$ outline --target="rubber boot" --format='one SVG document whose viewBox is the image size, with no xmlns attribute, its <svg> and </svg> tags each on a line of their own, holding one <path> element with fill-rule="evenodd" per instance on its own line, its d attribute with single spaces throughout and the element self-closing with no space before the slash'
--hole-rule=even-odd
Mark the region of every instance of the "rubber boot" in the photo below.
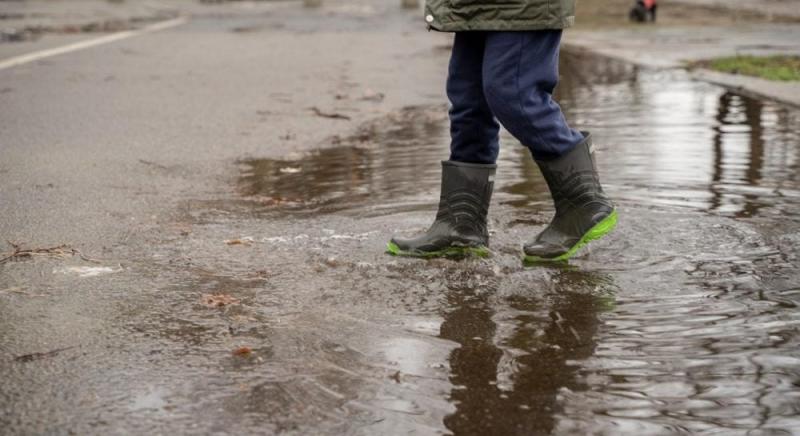
<svg viewBox="0 0 800 436">
<path fill-rule="evenodd" d="M 536 161 L 547 183 L 553 199 L 556 212 L 552 221 L 534 240 L 523 247 L 525 261 L 534 263 L 546 261 L 565 261 L 574 255 L 582 246 L 607 234 L 615 227 L 617 220 L 617 213 L 614 205 L 602 189 L 595 163 L 591 135 L 587 132 L 583 132 L 585 139 L 571 151 L 558 159 L 547 161 Z"/>
<path fill-rule="evenodd" d="M 388 243 L 387 252 L 396 255 L 423 257 L 458 256 L 473 255 L 484 257 L 489 256 L 488 243 L 487 216 L 494 183 L 495 164 L 475 164 L 450 161 L 442 161 L 441 192 L 439 206 L 435 221 L 426 233 L 410 238 L 395 237 Z"/>
</svg>

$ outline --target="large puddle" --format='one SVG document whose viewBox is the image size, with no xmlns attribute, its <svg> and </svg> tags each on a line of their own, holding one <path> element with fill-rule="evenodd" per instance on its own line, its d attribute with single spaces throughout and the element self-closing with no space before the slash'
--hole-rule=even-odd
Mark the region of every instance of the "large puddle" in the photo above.
<svg viewBox="0 0 800 436">
<path fill-rule="evenodd" d="M 732 217 L 791 215 L 800 201 L 798 174 L 798 147 L 800 143 L 800 119 L 797 111 L 731 93 L 710 85 L 689 81 L 678 72 L 642 72 L 618 61 L 565 53 L 562 57 L 561 81 L 558 91 L 563 110 L 574 124 L 595 134 L 605 184 L 619 202 L 639 206 L 692 209 Z M 447 157 L 448 132 L 445 107 L 412 107 L 374 121 L 349 138 L 334 138 L 329 147 L 291 160 L 253 159 L 241 162 L 240 193 L 262 203 L 270 209 L 317 212 L 396 207 L 398 202 L 421 201 L 432 205 L 438 186 L 439 160 Z M 526 151 L 509 136 L 504 136 L 498 183 L 502 198 L 521 208 L 547 202 L 546 187 Z"/>
<path fill-rule="evenodd" d="M 185 205 L 172 230 L 124 248 L 146 256 L 84 286 L 96 304 L 78 308 L 62 328 L 86 319 L 104 320 L 97 333 L 82 338 L 81 346 L 32 362 L 14 362 L 9 377 L 36 382 L 16 385 L 7 402 L 13 410 L 28 410 L 13 398 L 23 398 L 50 418 L 21 418 L 8 425 L 54 434 L 69 428 L 79 433 L 152 433 L 174 428 L 198 433 L 377 434 L 727 434 L 797 434 L 800 430 L 800 277 L 797 254 L 800 247 L 800 113 L 688 80 L 682 72 L 640 70 L 614 61 L 563 54 L 560 100 L 570 121 L 595 135 L 602 179 L 621 209 L 618 231 L 561 267 L 523 268 L 519 247 L 546 223 L 552 210 L 546 187 L 527 151 L 504 135 L 496 192 L 490 212 L 493 258 L 426 261 L 391 257 L 382 252 L 391 233 L 421 231 L 431 222 L 438 197 L 439 163 L 448 152 L 446 107 L 412 107 L 379 118 L 313 152 L 281 160 L 240 160 L 231 193 L 216 199 L 199 198 Z M 230 307 L 208 307 L 208 297 L 222 294 L 232 298 Z M 68 395 L 58 408 L 50 398 Z M 13 332 L 13 318 L 2 324 Z"/>
<path fill-rule="evenodd" d="M 330 298 L 345 300 L 353 307 L 392 307 L 391 316 L 367 315 L 373 325 L 389 328 L 395 317 L 428 318 L 425 338 L 386 339 L 384 335 L 404 337 L 408 330 L 357 334 L 389 341 L 373 348 L 398 368 L 398 385 L 405 373 L 423 379 L 412 383 L 413 391 L 382 392 L 404 408 L 392 425 L 465 434 L 655 434 L 689 432 L 716 434 L 788 434 L 800 431 L 799 276 L 796 253 L 800 243 L 800 113 L 689 80 L 680 72 L 641 71 L 616 61 L 564 54 L 559 97 L 569 120 L 596 135 L 602 179 L 622 210 L 621 226 L 614 236 L 563 268 L 526 270 L 518 265 L 519 244 L 546 222 L 550 206 L 546 187 L 527 152 L 505 135 L 492 214 L 494 258 L 485 262 L 422 261 L 384 258 L 378 250 L 391 231 L 420 231 L 431 217 L 438 195 L 439 160 L 447 156 L 447 122 L 444 107 L 414 107 L 374 121 L 348 138 L 335 138 L 331 146 L 293 160 L 243 160 L 237 188 L 260 218 L 305 228 L 293 234 L 288 251 L 311 253 L 337 265 L 318 272 Z M 446 354 L 445 369 L 437 375 L 428 374 L 438 355 Z"/>
</svg>

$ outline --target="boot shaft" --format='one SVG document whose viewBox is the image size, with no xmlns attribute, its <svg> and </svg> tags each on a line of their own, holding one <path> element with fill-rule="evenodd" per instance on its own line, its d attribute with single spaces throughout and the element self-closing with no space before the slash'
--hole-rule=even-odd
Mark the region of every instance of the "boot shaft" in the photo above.
<svg viewBox="0 0 800 436">
<path fill-rule="evenodd" d="M 442 161 L 442 174 L 440 202 L 436 220 L 448 223 L 463 232 L 476 232 L 480 234 L 487 234 L 486 223 L 491 197 L 493 190 L 496 165 L 492 164 L 475 164 L 450 161 Z"/>
<path fill-rule="evenodd" d="M 546 181 L 552 196 L 557 215 L 562 215 L 574 208 L 593 208 L 593 206 L 610 206 L 610 201 L 603 191 L 596 166 L 591 135 L 587 132 L 583 132 L 585 136 L 584 140 L 568 153 L 557 159 L 546 161 L 536 161 Z"/>
</svg>

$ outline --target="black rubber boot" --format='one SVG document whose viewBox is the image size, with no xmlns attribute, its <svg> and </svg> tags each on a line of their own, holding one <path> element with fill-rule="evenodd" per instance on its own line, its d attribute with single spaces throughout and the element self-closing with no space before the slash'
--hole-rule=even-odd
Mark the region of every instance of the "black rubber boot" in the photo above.
<svg viewBox="0 0 800 436">
<path fill-rule="evenodd" d="M 487 215 L 494 183 L 495 164 L 475 164 L 450 161 L 442 161 L 442 171 L 441 192 L 438 212 L 434 222 L 426 233 L 412 238 L 402 238 L 394 237 L 388 244 L 387 250 L 390 254 L 420 257 L 455 256 L 474 255 L 485 257 L 489 255 L 488 244 Z"/>
<path fill-rule="evenodd" d="M 555 205 L 556 213 L 550 224 L 531 242 L 523 246 L 525 262 L 565 261 L 574 255 L 582 246 L 607 234 L 616 226 L 617 213 L 613 204 L 601 187 L 595 163 L 591 135 L 584 131 L 585 140 L 567 154 L 557 159 L 549 161 L 536 161 L 548 185 Z"/>
</svg>

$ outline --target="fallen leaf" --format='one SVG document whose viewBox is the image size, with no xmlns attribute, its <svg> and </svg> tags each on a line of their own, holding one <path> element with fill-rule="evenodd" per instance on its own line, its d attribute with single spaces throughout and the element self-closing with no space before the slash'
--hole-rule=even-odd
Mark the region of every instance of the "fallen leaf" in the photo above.
<svg viewBox="0 0 800 436">
<path fill-rule="evenodd" d="M 236 356 L 247 356 L 251 355 L 253 351 L 250 347 L 244 346 L 242 346 L 234 350 L 232 354 Z"/>
<path fill-rule="evenodd" d="M 225 240 L 224 242 L 228 245 L 243 245 L 247 246 L 251 245 L 253 241 L 253 237 L 243 237 L 245 238 L 240 238 Z"/>
<path fill-rule="evenodd" d="M 236 298 L 226 294 L 204 294 L 201 299 L 202 304 L 210 308 L 222 307 L 232 305 L 239 304 L 240 301 Z"/>
</svg>

